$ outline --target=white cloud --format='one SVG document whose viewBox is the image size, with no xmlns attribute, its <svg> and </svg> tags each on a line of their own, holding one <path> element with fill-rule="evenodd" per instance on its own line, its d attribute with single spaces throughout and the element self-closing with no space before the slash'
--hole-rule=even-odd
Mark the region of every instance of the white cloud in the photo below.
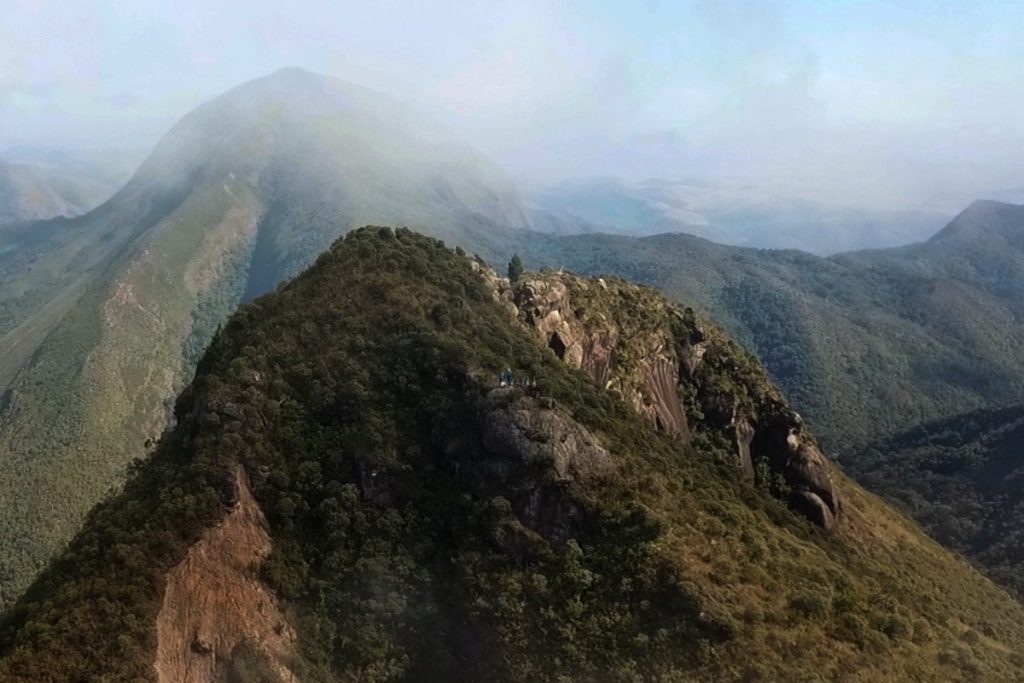
<svg viewBox="0 0 1024 683">
<path fill-rule="evenodd" d="M 1024 135 L 1024 60 L 1020 60 L 1024 4 L 956 0 L 942 7 L 920 3 L 824 3 L 813 0 L 715 0 L 588 3 L 581 0 L 458 1 L 357 3 L 307 0 L 212 3 L 199 0 L 61 0 L 9 0 L 0 29 L 0 146 L 19 142 L 100 145 L 149 143 L 196 103 L 245 80 L 294 64 L 390 91 L 439 114 L 479 146 L 523 175 L 595 174 L 718 174 L 793 177 L 832 193 L 856 195 L 858 201 L 896 203 L 953 202 L 1020 183 L 1024 168 L 1016 152 Z"/>
</svg>

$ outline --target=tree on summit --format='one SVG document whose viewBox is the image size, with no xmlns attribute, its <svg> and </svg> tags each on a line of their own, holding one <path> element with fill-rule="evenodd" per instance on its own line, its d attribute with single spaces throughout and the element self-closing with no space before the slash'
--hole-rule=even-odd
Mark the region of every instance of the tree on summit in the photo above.
<svg viewBox="0 0 1024 683">
<path fill-rule="evenodd" d="M 521 259 L 516 252 L 511 258 L 508 264 L 507 276 L 510 282 L 514 283 L 518 281 L 524 272 L 524 267 Z"/>
</svg>

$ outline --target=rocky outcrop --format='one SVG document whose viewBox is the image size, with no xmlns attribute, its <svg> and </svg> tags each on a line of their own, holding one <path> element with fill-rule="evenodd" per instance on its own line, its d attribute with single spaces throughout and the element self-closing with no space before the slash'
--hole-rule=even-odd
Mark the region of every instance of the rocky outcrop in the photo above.
<svg viewBox="0 0 1024 683">
<path fill-rule="evenodd" d="M 761 480 L 785 499 L 792 508 L 827 530 L 835 527 L 840 509 L 830 465 L 795 412 L 789 408 L 758 362 L 714 327 L 698 319 L 691 310 L 672 305 L 654 291 L 616 278 L 585 278 L 562 272 L 532 273 L 514 286 L 487 269 L 482 269 L 496 299 L 503 303 L 563 362 L 586 373 L 601 386 L 623 399 L 661 430 L 686 438 L 696 431 L 716 432 L 732 445 L 738 470 L 751 482 Z M 573 461 L 564 451 L 559 456 L 563 463 Z"/>
<path fill-rule="evenodd" d="M 798 414 L 790 408 L 756 359 L 729 340 L 720 331 L 701 321 L 690 311 L 684 311 L 678 331 L 685 347 L 682 380 L 702 417 L 699 427 L 725 436 L 733 446 L 738 467 L 751 480 L 766 485 L 787 500 L 790 507 L 824 529 L 833 530 L 840 514 L 839 498 L 827 458 L 823 455 Z"/>
<path fill-rule="evenodd" d="M 829 463 L 818 447 L 804 431 L 802 421 L 790 411 L 780 411 L 755 434 L 754 450 L 760 457 L 765 458 L 772 471 L 781 473 L 786 485 L 790 505 L 820 526 L 829 529 L 834 527 L 839 511 L 839 502 Z"/>
<path fill-rule="evenodd" d="M 476 464 L 483 469 L 484 479 L 497 483 L 496 489 L 511 497 L 512 509 L 525 526 L 551 541 L 564 542 L 577 536 L 584 514 L 569 492 L 574 485 L 608 475 L 614 468 L 614 461 L 610 453 L 591 432 L 553 406 L 523 395 L 517 389 L 496 389 L 487 398 L 479 419 L 484 458 Z"/>
<path fill-rule="evenodd" d="M 611 455 L 600 443 L 597 438 L 577 422 L 554 407 L 543 407 L 542 402 L 519 394 L 516 389 L 499 389 L 491 392 L 482 420 L 481 430 L 483 446 L 492 458 L 528 467 L 548 469 L 556 481 L 584 481 L 607 473 L 612 465 Z"/>
<path fill-rule="evenodd" d="M 565 273 L 526 280 L 513 290 L 513 299 L 522 320 L 536 331 L 540 340 L 567 364 L 588 374 L 599 385 L 620 396 L 664 431 L 680 434 L 688 433 L 687 420 L 678 391 L 680 362 L 669 328 L 656 318 L 644 319 L 643 315 L 628 315 L 629 307 L 638 304 L 654 305 L 654 301 L 643 301 L 643 289 L 615 280 L 610 284 L 604 279 L 589 280 Z M 633 310 L 639 314 L 643 309 L 642 305 Z"/>
<path fill-rule="evenodd" d="M 682 434 L 688 432 L 687 418 L 679 394 L 679 365 L 673 358 L 657 357 L 642 364 L 645 381 L 643 394 L 646 406 L 649 406 L 648 415 L 655 423 L 658 428 L 664 431 Z"/>
</svg>

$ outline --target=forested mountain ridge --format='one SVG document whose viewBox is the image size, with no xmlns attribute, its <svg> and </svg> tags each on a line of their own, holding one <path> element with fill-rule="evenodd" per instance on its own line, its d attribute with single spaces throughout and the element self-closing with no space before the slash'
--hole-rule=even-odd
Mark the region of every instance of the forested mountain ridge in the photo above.
<svg viewBox="0 0 1024 683">
<path fill-rule="evenodd" d="M 702 319 L 634 284 L 541 272 L 505 284 L 479 262 L 410 231 L 370 228 L 350 233 L 297 279 L 242 307 L 214 339 L 176 407 L 178 422 L 134 469 L 125 490 L 95 508 L 79 535 L 0 623 L 0 678 L 13 681 L 84 680 L 382 681 L 519 680 L 1016 680 L 1024 668 L 1024 609 L 857 484 L 833 473 L 841 504 L 832 533 L 785 509 L 794 481 L 765 462 L 750 482 L 726 427 L 709 408 L 731 406 L 753 426 L 752 456 L 762 452 L 758 425 L 796 419 L 754 360 Z M 676 378 L 685 427 L 646 378 L 669 353 L 686 362 Z M 796 458 L 814 439 L 800 429 L 785 438 Z M 499 387 L 498 376 L 509 368 L 515 386 Z M 662 348 L 665 333 L 679 344 Z"/>
<path fill-rule="evenodd" d="M 215 329 L 240 301 L 259 295 L 308 264 L 340 234 L 365 223 L 407 224 L 485 253 L 525 223 L 514 187 L 493 163 L 427 117 L 377 92 L 296 69 L 286 69 L 236 88 L 192 111 L 167 134 L 116 196 L 82 217 L 14 225 L 0 232 L 0 504 L 6 512 L 0 524 L 0 605 L 8 604 L 80 524 L 85 513 L 111 486 L 121 482 L 125 466 L 141 445 L 158 437 L 169 416 L 171 405 Z"/>
</svg>

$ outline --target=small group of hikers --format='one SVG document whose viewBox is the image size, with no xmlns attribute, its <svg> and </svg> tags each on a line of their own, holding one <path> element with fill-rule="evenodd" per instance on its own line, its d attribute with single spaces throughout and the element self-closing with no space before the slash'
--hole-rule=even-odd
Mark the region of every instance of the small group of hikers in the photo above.
<svg viewBox="0 0 1024 683">
<path fill-rule="evenodd" d="M 498 374 L 498 382 L 500 387 L 520 387 L 530 389 L 536 389 L 537 385 L 536 379 L 524 377 L 515 377 L 511 368 L 508 368 Z"/>
</svg>

